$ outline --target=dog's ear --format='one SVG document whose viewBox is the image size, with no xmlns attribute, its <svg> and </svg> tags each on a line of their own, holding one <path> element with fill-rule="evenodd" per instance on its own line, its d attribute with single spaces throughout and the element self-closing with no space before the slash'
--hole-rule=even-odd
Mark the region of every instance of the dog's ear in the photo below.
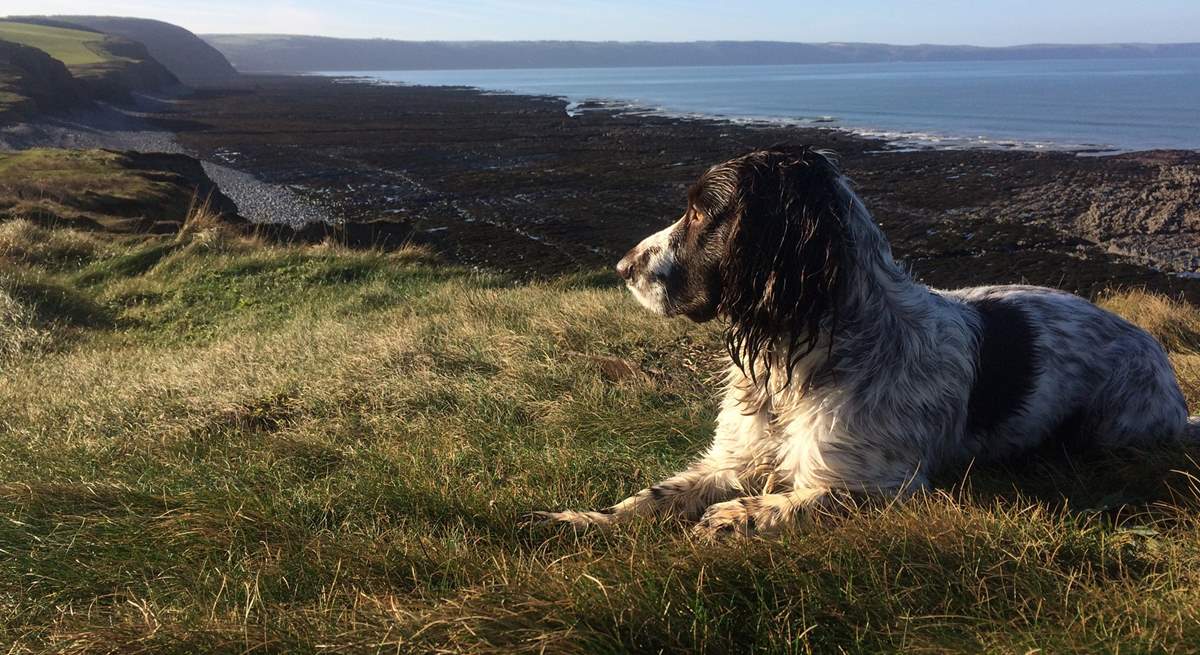
<svg viewBox="0 0 1200 655">
<path fill-rule="evenodd" d="M 739 160 L 738 186 L 731 211 L 736 212 L 722 266 L 722 294 L 720 311 L 731 321 L 725 337 L 733 362 L 753 378 L 763 374 L 770 376 L 771 365 L 784 363 L 789 384 L 795 363 L 816 349 L 824 326 L 832 336 L 849 247 L 845 218 L 849 208 L 839 169 L 826 154 L 809 149 L 774 148 L 754 153 Z M 767 366 L 757 371 L 756 361 Z M 773 350 L 786 345 L 786 353 Z"/>
</svg>

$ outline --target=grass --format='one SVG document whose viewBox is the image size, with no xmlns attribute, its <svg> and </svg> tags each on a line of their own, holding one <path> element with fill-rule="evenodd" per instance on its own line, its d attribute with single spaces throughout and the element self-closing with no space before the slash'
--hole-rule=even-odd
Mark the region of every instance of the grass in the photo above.
<svg viewBox="0 0 1200 655">
<path fill-rule="evenodd" d="M 0 21 L 0 39 L 25 45 L 40 49 L 69 67 L 86 66 L 109 63 L 123 59 L 110 53 L 104 46 L 106 39 L 105 35 L 95 32 L 6 21 Z"/>
<path fill-rule="evenodd" d="M 183 222 L 194 200 L 195 189 L 179 176 L 138 168 L 127 154 L 102 150 L 31 149 L 0 153 L 0 212 L 46 222 L 63 222 L 120 232 L 144 231 L 147 225 L 157 220 Z"/>
<path fill-rule="evenodd" d="M 519 527 L 516 517 L 531 509 L 601 506 L 674 470 L 704 446 L 715 412 L 709 373 L 719 366 L 717 328 L 662 320 L 641 311 L 620 291 L 586 276 L 533 285 L 445 266 L 416 248 L 390 254 L 256 243 L 198 217 L 179 236 L 124 241 L 15 221 L 0 230 L 0 529 L 0 639 L 10 653 L 691 652 L 1194 652 L 1200 642 L 1200 523 L 1196 451 L 1126 454 L 1081 463 L 1041 458 L 1019 472 L 987 468 L 907 504 L 815 520 L 778 538 L 711 546 L 694 543 L 683 526 L 647 524 L 616 533 L 579 536 Z M 1196 408 L 1200 310 L 1134 292 L 1105 299 L 1167 342 Z"/>
</svg>

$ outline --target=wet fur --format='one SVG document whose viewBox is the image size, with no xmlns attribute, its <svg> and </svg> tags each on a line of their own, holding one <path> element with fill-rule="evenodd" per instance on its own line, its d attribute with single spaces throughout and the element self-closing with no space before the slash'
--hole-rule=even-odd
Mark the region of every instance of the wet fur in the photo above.
<svg viewBox="0 0 1200 655">
<path fill-rule="evenodd" d="M 687 211 L 675 224 L 641 242 L 617 266 L 637 300 L 654 312 L 704 321 L 718 316 L 727 322 L 726 341 L 731 361 L 713 443 L 688 469 L 599 512 L 544 512 L 538 518 L 581 526 L 613 524 L 634 516 L 672 516 L 697 521 L 695 530 L 702 535 L 772 531 L 844 494 L 898 497 L 925 488 L 932 473 L 964 470 L 971 461 L 1007 458 L 1032 450 L 1069 427 L 1082 447 L 1111 448 L 1181 437 L 1187 424 L 1186 405 L 1162 347 L 1144 331 L 1076 296 L 1046 288 L 1010 285 L 939 292 L 918 283 L 894 259 L 884 236 L 829 154 L 805 148 L 777 148 L 754 152 L 711 168 L 690 192 Z"/>
</svg>

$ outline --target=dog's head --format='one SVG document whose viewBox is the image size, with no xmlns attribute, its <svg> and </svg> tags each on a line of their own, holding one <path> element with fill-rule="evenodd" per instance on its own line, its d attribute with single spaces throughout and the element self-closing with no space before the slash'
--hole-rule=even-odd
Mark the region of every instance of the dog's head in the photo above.
<svg viewBox="0 0 1200 655">
<path fill-rule="evenodd" d="M 710 168 L 689 191 L 686 211 L 674 224 L 642 241 L 619 262 L 616 269 L 638 301 L 653 312 L 668 316 L 685 316 L 700 323 L 722 315 L 730 321 L 727 339 L 736 363 L 754 359 L 781 337 L 788 338 L 788 357 L 808 355 L 816 346 L 822 321 L 835 318 L 848 242 L 845 220 L 852 200 L 839 169 L 827 154 L 808 148 L 776 147 L 747 154 Z"/>
</svg>

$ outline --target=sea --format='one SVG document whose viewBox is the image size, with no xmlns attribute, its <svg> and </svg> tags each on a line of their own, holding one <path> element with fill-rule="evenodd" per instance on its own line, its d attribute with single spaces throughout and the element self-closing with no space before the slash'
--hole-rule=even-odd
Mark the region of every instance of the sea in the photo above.
<svg viewBox="0 0 1200 655">
<path fill-rule="evenodd" d="M 1146 58 L 1009 61 L 913 62 L 793 65 L 482 70 L 429 70 L 320 73 L 342 77 L 366 77 L 378 83 L 475 87 L 486 91 L 555 96 L 567 99 L 569 113 L 604 107 L 689 117 L 709 117 L 741 122 L 773 122 L 839 128 L 892 141 L 898 147 L 1041 149 L 1093 151 L 1128 151 L 1154 149 L 1200 149 L 1200 58 Z"/>
</svg>

